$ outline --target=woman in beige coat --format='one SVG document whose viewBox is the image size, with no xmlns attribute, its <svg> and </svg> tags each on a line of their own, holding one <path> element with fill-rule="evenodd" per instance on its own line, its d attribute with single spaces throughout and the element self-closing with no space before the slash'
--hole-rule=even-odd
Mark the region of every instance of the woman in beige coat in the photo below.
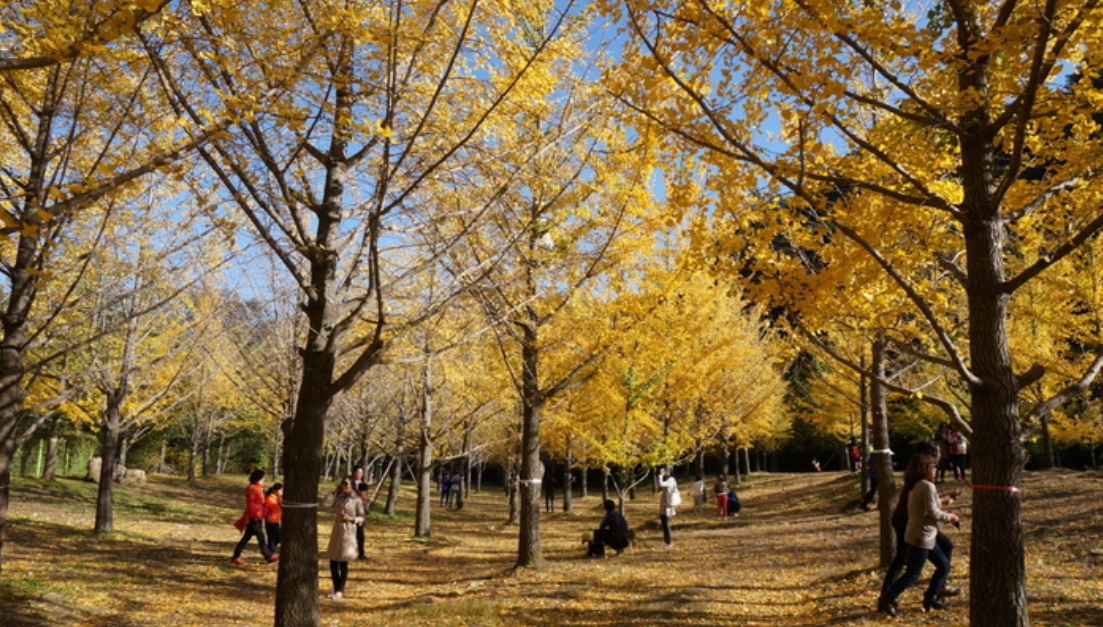
<svg viewBox="0 0 1103 627">
<path fill-rule="evenodd" d="M 350 482 L 346 477 L 335 491 L 327 495 L 323 503 L 324 507 L 334 509 L 336 517 L 327 548 L 327 556 L 330 561 L 330 569 L 334 592 L 326 596 L 332 599 L 341 599 L 348 574 L 348 562 L 357 558 L 357 526 L 363 524 L 365 513 L 363 500 L 356 492 L 352 491 Z"/>
</svg>

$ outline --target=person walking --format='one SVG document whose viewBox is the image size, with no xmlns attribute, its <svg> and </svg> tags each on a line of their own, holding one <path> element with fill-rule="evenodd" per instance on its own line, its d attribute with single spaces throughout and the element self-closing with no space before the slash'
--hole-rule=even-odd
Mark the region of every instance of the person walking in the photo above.
<svg viewBox="0 0 1103 627">
<path fill-rule="evenodd" d="M 702 476 L 697 474 L 695 482 L 691 486 L 690 491 L 693 497 L 693 510 L 696 515 L 703 515 L 703 508 L 706 486 Z"/>
<path fill-rule="evenodd" d="M 676 515 L 676 507 L 680 502 L 676 480 L 667 471 L 666 467 L 661 467 L 659 471 L 659 484 L 661 491 L 659 516 L 663 534 L 663 543 L 659 548 L 668 549 L 673 549 L 672 537 L 671 518 Z"/>
<path fill-rule="evenodd" d="M 362 466 L 356 465 L 353 469 L 352 473 L 349 478 L 352 493 L 362 499 L 365 505 L 365 513 L 367 510 L 367 501 L 369 497 L 369 486 L 364 480 L 364 470 Z M 363 524 L 358 524 L 356 530 L 357 554 L 357 559 L 363 560 L 367 559 L 364 549 L 365 540 Z"/>
<path fill-rule="evenodd" d="M 891 525 L 895 533 L 896 552 L 893 560 L 887 569 L 881 590 L 882 597 L 904 571 L 907 561 L 907 546 L 905 538 L 909 516 L 908 505 L 911 487 L 906 484 L 901 489 L 891 517 Z M 939 463 L 939 469 L 944 467 L 941 462 L 941 444 L 936 440 L 926 440 L 920 443 L 918 453 L 928 456 Z M 942 531 L 938 531 L 934 540 L 948 561 L 952 563 L 952 558 L 954 547 L 953 541 Z M 962 593 L 961 588 L 952 586 L 947 582 L 939 593 L 940 598 L 956 596 Z M 953 502 L 959 493 L 955 490 L 940 497 L 940 505 L 946 506 Z"/>
<path fill-rule="evenodd" d="M 278 482 L 270 487 L 266 493 L 265 504 L 265 528 L 269 553 L 273 555 L 277 555 L 277 549 L 281 541 L 283 484 Z"/>
<path fill-rule="evenodd" d="M 356 527 L 363 524 L 365 513 L 363 500 L 353 492 L 350 479 L 346 478 L 342 480 L 335 491 L 328 494 L 323 502 L 324 507 L 333 509 L 336 516 L 327 547 L 327 556 L 329 560 L 333 591 L 326 597 L 337 600 L 342 599 L 349 570 L 348 562 L 357 558 Z"/>
<path fill-rule="evenodd" d="M 248 486 L 245 491 L 245 509 L 241 518 L 235 523 L 235 527 L 244 534 L 235 547 L 231 560 L 233 564 L 239 565 L 244 564 L 244 560 L 241 556 L 250 539 L 256 538 L 262 555 L 267 562 L 275 562 L 279 557 L 271 553 L 265 540 L 264 526 L 265 522 L 265 496 L 263 486 L 265 471 L 259 469 L 250 474 Z"/>
<path fill-rule="evenodd" d="M 905 574 L 893 583 L 878 601 L 878 610 L 893 617 L 899 615 L 897 604 L 901 594 L 920 579 L 925 562 L 929 560 L 936 566 L 925 593 L 922 607 L 924 612 L 945 607 L 940 595 L 952 566 L 936 542 L 938 522 L 957 523 L 959 518 L 955 513 L 942 511 L 938 493 L 934 481 L 937 473 L 938 459 L 917 452 L 910 460 L 905 476 L 905 487 L 910 488 L 908 500 L 908 520 L 905 536 L 907 548 L 907 560 Z"/>
<path fill-rule="evenodd" d="M 967 441 L 965 435 L 959 430 L 955 426 L 951 425 L 948 432 L 948 436 L 951 462 L 953 467 L 955 481 L 963 482 L 967 481 L 966 473 L 967 463 Z"/>
<path fill-rule="evenodd" d="M 446 507 L 450 504 L 452 476 L 450 471 L 446 471 L 442 477 L 439 484 L 439 490 L 441 494 L 440 499 L 440 505 Z"/>
<path fill-rule="evenodd" d="M 846 446 L 849 469 L 851 473 L 856 473 L 860 470 L 861 462 L 861 450 L 857 442 L 855 437 L 850 437 Z"/>
<path fill-rule="evenodd" d="M 865 470 L 868 482 L 868 488 L 861 501 L 860 508 L 865 511 L 870 511 L 870 505 L 877 495 L 878 479 L 874 453 L 869 453 L 865 462 Z"/>
<path fill-rule="evenodd" d="M 727 500 L 729 495 L 730 489 L 723 474 L 719 474 L 714 485 L 714 492 L 716 500 L 716 505 L 717 519 L 723 519 L 727 518 Z"/>
<path fill-rule="evenodd" d="M 555 511 L 555 490 L 556 484 L 553 471 L 549 470 L 544 475 L 541 482 L 541 487 L 545 502 L 545 509 L 547 513 L 551 513 Z"/>
</svg>

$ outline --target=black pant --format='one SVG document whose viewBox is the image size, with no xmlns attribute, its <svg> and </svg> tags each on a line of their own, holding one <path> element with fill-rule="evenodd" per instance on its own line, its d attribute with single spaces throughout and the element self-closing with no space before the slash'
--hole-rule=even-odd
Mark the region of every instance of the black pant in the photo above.
<svg viewBox="0 0 1103 627">
<path fill-rule="evenodd" d="M 256 537 L 261 553 L 266 559 L 270 557 L 271 553 L 265 540 L 264 527 L 264 518 L 257 518 L 251 519 L 245 529 L 241 539 L 235 548 L 233 558 L 239 558 L 252 537 Z"/>
<path fill-rule="evenodd" d="M 330 561 L 330 571 L 335 593 L 343 593 L 344 588 L 348 577 L 349 566 L 347 561 Z"/>
<path fill-rule="evenodd" d="M 907 546 L 904 539 L 907 523 L 907 518 L 893 517 L 890 521 L 895 532 L 896 542 L 896 552 L 893 560 L 888 568 L 881 592 L 885 593 L 904 571 L 907 563 L 908 553 Z M 939 530 L 936 536 L 936 544 L 941 550 L 947 561 L 951 562 L 954 545 L 951 539 Z"/>
<path fill-rule="evenodd" d="M 358 559 L 367 559 L 364 551 L 365 541 L 364 529 L 363 525 L 356 525 L 356 535 L 358 551 Z"/>
<path fill-rule="evenodd" d="M 280 523 L 267 523 L 266 521 L 265 525 L 268 541 L 267 543 L 269 554 L 276 554 L 279 545 L 281 541 L 281 527 Z"/>
<path fill-rule="evenodd" d="M 668 545 L 672 545 L 672 535 L 670 517 L 663 513 L 660 517 L 664 540 L 664 544 Z"/>
<path fill-rule="evenodd" d="M 589 553 L 590 555 L 601 556 L 605 555 L 605 547 L 609 547 L 619 552 L 628 546 L 628 540 L 620 534 L 610 529 L 599 529 L 594 531 Z"/>
</svg>

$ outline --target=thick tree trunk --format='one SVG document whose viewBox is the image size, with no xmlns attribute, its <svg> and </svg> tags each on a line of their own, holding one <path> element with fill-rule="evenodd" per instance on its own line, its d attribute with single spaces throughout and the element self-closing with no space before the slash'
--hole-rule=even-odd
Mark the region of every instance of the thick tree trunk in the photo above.
<svg viewBox="0 0 1103 627">
<path fill-rule="evenodd" d="M 892 511 L 895 504 L 896 489 L 892 455 L 889 451 L 890 438 L 887 407 L 887 390 L 877 381 L 885 377 L 885 352 L 886 344 L 883 338 L 879 338 L 873 342 L 871 368 L 876 378 L 870 381 L 869 397 L 872 420 L 872 430 L 870 434 L 875 452 L 873 461 L 878 482 L 878 505 L 880 529 L 880 564 L 884 569 L 891 563 L 895 554 L 895 534 L 891 522 Z"/>
<path fill-rule="evenodd" d="M 284 423 L 285 443 L 283 467 L 287 470 L 284 482 L 285 506 L 282 523 L 282 538 L 276 592 L 275 627 L 315 627 L 321 623 L 318 601 L 318 510 L 318 486 L 322 468 L 322 452 L 325 419 L 333 400 L 331 389 L 333 379 L 334 357 L 324 352 L 304 350 L 302 380 L 294 419 Z"/>
<path fill-rule="evenodd" d="M 1025 452 L 1022 446 L 1017 383 L 1010 354 L 1007 323 L 1008 296 L 1002 289 L 1004 279 L 1003 252 L 1005 225 L 991 199 L 995 168 L 992 144 L 984 134 L 987 122 L 985 112 L 975 112 L 966 118 L 966 128 L 975 128 L 978 136 L 962 139 L 964 234 L 967 269 L 966 293 L 968 297 L 970 365 L 979 383 L 971 385 L 971 403 L 974 498 L 974 531 L 971 544 L 970 593 L 970 624 L 974 627 L 1026 627 L 1029 623 L 1025 585 L 1025 565 L 1020 492 Z M 962 87 L 986 93 L 983 77 L 971 72 L 963 74 Z"/>
<path fill-rule="evenodd" d="M 522 329 L 523 336 L 521 341 L 522 363 L 522 417 L 520 503 L 520 525 L 518 547 L 517 567 L 538 565 L 542 560 L 542 551 L 539 522 L 543 465 L 540 460 L 540 419 L 543 400 L 539 386 L 539 354 L 537 344 L 537 313 L 530 308 L 527 311 L 527 320 Z"/>
<path fill-rule="evenodd" d="M 117 460 L 120 432 L 120 419 L 118 402 L 111 393 L 108 400 L 103 423 L 103 440 L 101 454 L 102 461 L 98 489 L 94 527 L 95 533 L 111 533 L 113 529 L 113 497 L 114 477 Z"/>
</svg>

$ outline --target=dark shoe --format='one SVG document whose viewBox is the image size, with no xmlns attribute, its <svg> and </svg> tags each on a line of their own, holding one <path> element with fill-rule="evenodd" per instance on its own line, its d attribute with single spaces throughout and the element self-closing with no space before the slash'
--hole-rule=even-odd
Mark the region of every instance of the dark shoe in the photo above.
<svg viewBox="0 0 1103 627">
<path fill-rule="evenodd" d="M 945 604 L 938 596 L 930 598 L 925 598 L 923 605 L 923 612 L 929 612 L 933 609 L 940 610 L 946 608 Z"/>
<path fill-rule="evenodd" d="M 958 587 L 948 586 L 944 586 L 941 590 L 939 596 L 942 597 L 951 597 L 960 595 L 962 593 L 962 589 Z"/>
<path fill-rule="evenodd" d="M 896 617 L 900 615 L 895 602 L 882 597 L 878 601 L 878 611 L 886 614 L 891 617 Z"/>
</svg>

